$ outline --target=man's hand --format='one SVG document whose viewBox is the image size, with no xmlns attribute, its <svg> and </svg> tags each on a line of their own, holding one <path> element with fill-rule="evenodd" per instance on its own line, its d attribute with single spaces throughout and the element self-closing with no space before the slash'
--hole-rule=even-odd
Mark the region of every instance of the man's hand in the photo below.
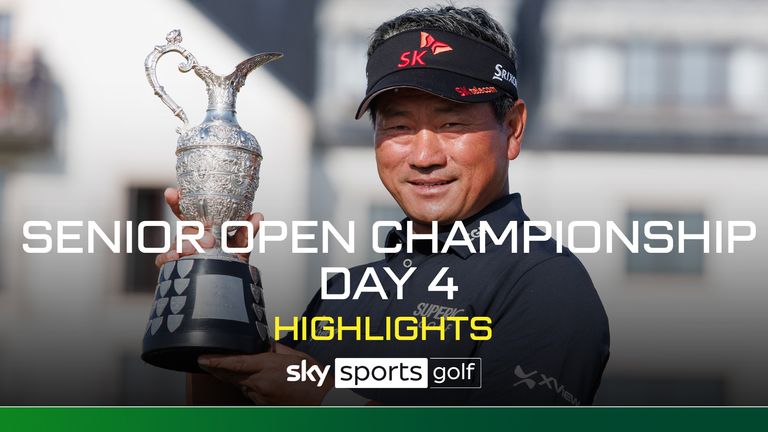
<svg viewBox="0 0 768 432">
<path fill-rule="evenodd" d="M 171 249 L 167 252 L 157 255 L 155 261 L 155 265 L 159 268 L 163 266 L 166 262 L 177 260 L 181 257 L 198 253 L 190 242 L 185 240 L 182 244 L 182 250 L 180 254 L 176 250 L 176 239 L 174 239 Z M 167 203 L 173 212 L 180 220 L 184 219 L 180 211 L 179 206 L 180 196 L 178 190 L 174 188 L 167 188 L 164 192 L 164 196 Z M 244 247 L 248 244 L 247 230 L 244 226 L 239 228 L 228 239 L 227 244 L 231 247 Z M 210 231 L 205 231 L 204 235 L 198 242 L 202 248 L 212 248 L 215 244 L 215 240 Z M 253 235 L 255 236 L 259 229 L 260 223 L 264 218 L 261 213 L 253 213 L 249 215 L 248 221 L 253 225 Z M 186 234 L 194 234 L 198 231 L 193 227 L 185 227 L 182 231 Z M 241 258 L 244 262 L 248 262 L 249 257 L 249 253 L 241 253 L 236 255 Z"/>
<path fill-rule="evenodd" d="M 203 355 L 197 360 L 201 367 L 216 377 L 240 388 L 242 392 L 256 404 L 265 405 L 320 405 L 327 392 L 333 387 L 333 376 L 328 373 L 322 386 L 318 387 L 317 382 L 287 382 L 287 366 L 299 364 L 303 360 L 307 360 L 307 367 L 320 364 L 308 354 L 290 348 L 275 342 L 273 352 L 251 355 L 233 355 L 229 356 L 211 355 Z"/>
</svg>

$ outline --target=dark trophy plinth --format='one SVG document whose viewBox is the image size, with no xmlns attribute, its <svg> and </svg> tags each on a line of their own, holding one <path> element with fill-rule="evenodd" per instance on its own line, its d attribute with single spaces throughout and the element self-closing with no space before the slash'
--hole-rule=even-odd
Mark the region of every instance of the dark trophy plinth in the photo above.
<svg viewBox="0 0 768 432">
<path fill-rule="evenodd" d="M 197 356 L 204 354 L 264 353 L 269 347 L 268 326 L 266 320 L 263 295 L 259 274 L 256 268 L 242 262 L 194 257 L 190 257 L 166 263 L 161 269 L 155 294 L 155 298 L 143 342 L 143 360 L 157 367 L 186 372 L 204 372 L 198 367 Z"/>
</svg>

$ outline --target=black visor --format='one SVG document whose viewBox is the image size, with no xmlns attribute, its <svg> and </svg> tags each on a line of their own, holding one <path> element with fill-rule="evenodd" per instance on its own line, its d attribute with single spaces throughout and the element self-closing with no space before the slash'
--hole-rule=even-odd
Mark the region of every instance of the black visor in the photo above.
<svg viewBox="0 0 768 432">
<path fill-rule="evenodd" d="M 517 83 L 515 66 L 509 56 L 486 42 L 438 30 L 423 29 L 409 31 L 398 34 L 384 41 L 373 53 L 368 61 L 366 72 L 368 83 L 366 94 L 357 111 L 355 118 L 359 119 L 365 112 L 374 98 L 385 91 L 396 88 L 415 88 L 458 102 L 486 102 L 505 94 L 517 99 Z"/>
</svg>

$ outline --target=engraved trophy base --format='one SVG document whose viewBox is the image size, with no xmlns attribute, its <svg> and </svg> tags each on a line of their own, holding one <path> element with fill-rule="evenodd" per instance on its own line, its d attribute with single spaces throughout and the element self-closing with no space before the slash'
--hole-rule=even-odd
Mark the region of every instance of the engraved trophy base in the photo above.
<svg viewBox="0 0 768 432">
<path fill-rule="evenodd" d="M 185 372 L 204 373 L 198 366 L 197 357 L 203 354 L 252 354 L 268 351 L 269 340 L 260 275 L 256 268 L 217 251 L 206 251 L 205 254 L 190 256 L 166 263 L 161 269 L 150 316 L 144 337 L 142 359 L 149 364 L 162 368 Z"/>
</svg>

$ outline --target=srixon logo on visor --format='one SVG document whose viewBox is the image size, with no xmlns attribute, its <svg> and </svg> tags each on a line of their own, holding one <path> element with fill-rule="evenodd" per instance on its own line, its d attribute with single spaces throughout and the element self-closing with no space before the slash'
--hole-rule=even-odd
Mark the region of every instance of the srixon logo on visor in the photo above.
<svg viewBox="0 0 768 432">
<path fill-rule="evenodd" d="M 426 65 L 424 57 L 429 51 L 434 56 L 445 52 L 452 51 L 452 47 L 445 43 L 437 40 L 428 33 L 424 32 L 420 32 L 420 49 L 416 50 L 411 50 L 403 52 L 400 56 L 400 63 L 396 66 L 399 68 L 409 67 L 419 65 Z"/>
</svg>

